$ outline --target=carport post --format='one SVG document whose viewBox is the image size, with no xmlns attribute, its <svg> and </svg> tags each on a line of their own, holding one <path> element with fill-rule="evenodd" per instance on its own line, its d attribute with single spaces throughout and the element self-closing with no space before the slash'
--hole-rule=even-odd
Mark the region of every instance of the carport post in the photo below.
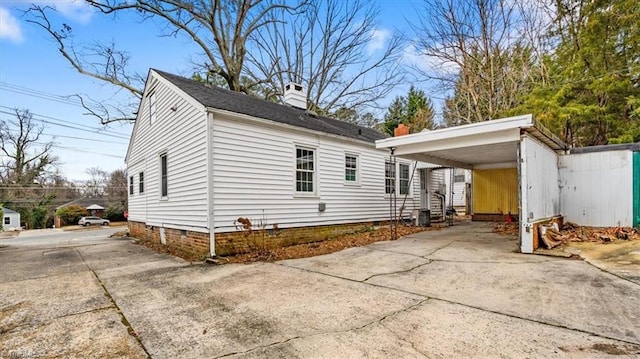
<svg viewBox="0 0 640 359">
<path fill-rule="evenodd" d="M 517 161 L 519 189 L 519 199 L 520 213 L 519 224 L 520 228 L 519 233 L 520 252 L 529 254 L 533 253 L 533 230 L 531 225 L 528 221 L 529 217 L 527 213 L 528 208 L 527 187 L 527 168 L 526 155 L 527 147 L 525 139 L 527 135 L 521 135 L 517 150 L 518 161 Z"/>
</svg>

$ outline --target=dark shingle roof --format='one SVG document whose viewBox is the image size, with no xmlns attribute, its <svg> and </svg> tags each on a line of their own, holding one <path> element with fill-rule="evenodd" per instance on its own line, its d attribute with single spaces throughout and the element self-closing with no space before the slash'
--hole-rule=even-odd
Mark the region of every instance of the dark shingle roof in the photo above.
<svg viewBox="0 0 640 359">
<path fill-rule="evenodd" d="M 103 207 L 106 207 L 106 201 L 102 199 L 94 198 L 84 197 L 61 205 L 57 207 L 56 208 L 56 209 L 73 205 L 75 205 L 86 208 L 94 204 L 96 204 Z"/>
<path fill-rule="evenodd" d="M 244 94 L 215 87 L 206 86 L 201 83 L 179 76 L 154 69 L 152 70 L 185 92 L 206 107 L 230 111 L 289 125 L 340 136 L 370 142 L 389 137 L 372 129 L 360 126 L 343 121 L 320 116 L 315 117 L 300 109 L 267 101 Z"/>
</svg>

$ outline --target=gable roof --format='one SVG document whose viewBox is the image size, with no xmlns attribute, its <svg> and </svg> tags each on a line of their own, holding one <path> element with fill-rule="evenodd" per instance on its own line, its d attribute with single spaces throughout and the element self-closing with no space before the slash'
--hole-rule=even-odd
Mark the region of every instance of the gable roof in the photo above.
<svg viewBox="0 0 640 359">
<path fill-rule="evenodd" d="M 56 209 L 74 205 L 80 206 L 86 208 L 90 206 L 95 204 L 99 206 L 105 206 L 105 200 L 101 199 L 85 197 L 78 199 L 61 205 L 57 207 L 56 208 Z"/>
<path fill-rule="evenodd" d="M 243 114 L 284 124 L 321 132 L 373 143 L 377 140 L 389 137 L 372 129 L 335 119 L 321 116 L 313 116 L 304 110 L 264 100 L 241 93 L 206 85 L 196 81 L 155 69 L 150 70 L 164 78 L 196 100 L 207 108 L 218 109 Z"/>
<path fill-rule="evenodd" d="M 19 213 L 6 207 L 3 207 L 2 210 L 4 214 L 19 214 Z"/>
</svg>

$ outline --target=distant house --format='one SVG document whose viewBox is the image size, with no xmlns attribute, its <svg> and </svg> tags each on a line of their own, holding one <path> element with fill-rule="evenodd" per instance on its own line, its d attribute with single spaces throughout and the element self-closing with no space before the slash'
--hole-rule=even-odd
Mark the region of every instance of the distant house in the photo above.
<svg viewBox="0 0 640 359">
<path fill-rule="evenodd" d="M 2 208 L 3 216 L 2 228 L 6 231 L 13 230 L 17 230 L 21 229 L 20 220 L 20 213 L 19 213 L 8 208 Z"/>
<path fill-rule="evenodd" d="M 93 216 L 103 217 L 106 206 L 106 202 L 102 199 L 85 197 L 72 201 L 56 207 L 56 211 L 61 208 L 72 206 L 79 206 L 86 209 L 88 215 Z M 56 215 L 54 218 L 54 224 L 56 228 L 66 225 L 71 223 L 64 223 L 60 217 Z"/>
<path fill-rule="evenodd" d="M 327 238 L 338 232 L 390 219 L 390 194 L 395 191 L 398 198 L 397 211 L 410 216 L 420 205 L 420 182 L 412 179 L 417 162 L 400 159 L 391 162 L 389 151 L 375 149 L 375 141 L 387 137 L 372 129 L 318 115 L 306 109 L 306 98 L 300 85 L 292 84 L 285 89 L 284 98 L 287 106 L 207 85 L 158 70 L 150 70 L 126 157 L 128 176 L 128 216 L 130 232 L 135 237 L 151 239 L 189 251 L 210 255 L 234 253 L 255 245 L 246 233 L 262 230 L 267 242 L 289 243 Z"/>
</svg>

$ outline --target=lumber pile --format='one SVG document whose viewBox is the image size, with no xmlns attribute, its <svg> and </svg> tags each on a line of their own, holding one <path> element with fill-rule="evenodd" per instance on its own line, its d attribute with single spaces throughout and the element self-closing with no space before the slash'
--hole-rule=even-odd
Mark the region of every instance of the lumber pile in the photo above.
<svg viewBox="0 0 640 359">
<path fill-rule="evenodd" d="M 610 243 L 619 240 L 640 240 L 640 234 L 637 229 L 628 227 L 608 227 L 604 228 L 594 227 L 583 227 L 567 221 L 560 229 L 556 222 L 549 225 L 539 225 L 538 230 L 541 242 L 550 249 L 569 242 L 591 242 Z"/>
</svg>

